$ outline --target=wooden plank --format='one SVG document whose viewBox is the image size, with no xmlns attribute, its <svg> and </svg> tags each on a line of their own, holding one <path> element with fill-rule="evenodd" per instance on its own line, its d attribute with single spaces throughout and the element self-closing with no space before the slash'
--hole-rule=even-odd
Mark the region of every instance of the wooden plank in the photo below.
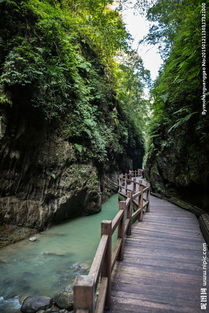
<svg viewBox="0 0 209 313">
<path fill-rule="evenodd" d="M 189 299 L 190 300 L 189 305 L 189 307 L 191 307 L 197 303 L 195 302 L 199 302 L 199 297 L 195 297 L 194 299 L 193 294 L 189 293 L 189 289 L 186 290 L 188 291 L 183 293 L 179 292 L 174 298 L 174 296 L 172 292 L 169 293 L 164 291 L 163 289 L 163 293 L 159 293 L 154 291 L 153 289 L 147 290 L 146 289 L 146 293 L 143 292 L 143 290 L 137 290 L 137 288 L 134 292 L 133 289 L 130 289 L 130 285 L 128 290 L 122 290 L 124 291 L 118 290 L 114 292 L 113 293 L 113 298 L 116 294 L 118 296 L 116 297 L 127 298 L 131 299 L 134 301 L 135 299 L 139 299 L 143 301 L 146 301 L 153 302 L 153 298 L 152 295 L 156 296 L 155 297 L 155 301 L 157 302 L 161 302 L 162 304 L 162 296 L 165 298 L 164 303 L 170 303 L 173 305 L 184 305 L 188 307 L 187 299 L 188 300 Z M 151 290 L 152 290 L 152 294 L 151 295 Z"/>
<path fill-rule="evenodd" d="M 141 264 L 142 268 L 148 270 L 146 271 L 151 271 L 166 272 L 182 273 L 196 275 L 198 276 L 202 274 L 199 266 L 192 264 L 188 263 L 188 262 L 183 265 L 182 266 L 180 262 L 170 263 L 166 261 L 167 262 L 162 262 L 162 258 L 160 262 L 155 262 L 154 264 L 154 259 L 150 260 L 150 263 L 147 264 L 147 258 L 146 261 L 141 260 L 140 258 L 138 262 L 137 262 L 133 260 L 133 257 L 129 258 L 129 262 L 127 256 L 126 257 L 126 261 L 123 262 L 122 266 L 129 267 L 136 267 L 140 272 L 140 266 Z M 120 268 L 123 269 L 123 268 L 124 267 Z"/>
<path fill-rule="evenodd" d="M 143 279 L 148 277 L 149 278 L 157 279 L 161 280 L 163 274 L 163 279 L 167 280 L 165 279 L 171 280 L 174 282 L 178 282 L 185 281 L 193 283 L 201 281 L 200 280 L 200 273 L 195 274 L 195 272 L 188 274 L 180 272 L 175 272 L 169 271 L 163 270 L 165 271 L 159 271 L 149 267 L 149 271 L 148 272 L 144 266 L 143 269 L 139 267 L 138 268 L 127 266 L 126 268 L 122 267 L 121 269 L 125 274 L 131 276 L 129 277 L 133 277 Z M 119 273 L 118 276 L 122 275 L 124 274 Z"/>
<path fill-rule="evenodd" d="M 107 289 L 106 293 L 105 306 L 108 308 L 110 308 L 111 304 L 111 283 L 112 285 L 111 273 L 112 251 L 112 221 L 108 220 L 104 221 L 102 221 L 101 226 L 101 234 L 104 235 L 108 235 L 108 239 L 106 247 L 105 259 L 103 263 L 102 264 L 101 275 L 102 279 L 103 277 L 107 278 Z"/>
<path fill-rule="evenodd" d="M 143 210 L 146 206 L 147 208 L 147 206 L 149 203 L 150 202 L 145 200 L 147 199 L 143 199 L 146 201 L 143 205 Z"/>
<path fill-rule="evenodd" d="M 125 212 L 121 210 L 119 211 L 118 212 L 112 221 L 112 233 L 114 232 L 120 222 L 121 218 L 122 219 L 124 213 Z"/>
<path fill-rule="evenodd" d="M 126 219 L 125 224 L 124 231 L 126 235 L 127 231 L 130 221 L 129 219 Z"/>
<path fill-rule="evenodd" d="M 162 233 L 170 235 L 183 235 L 187 238 L 193 238 L 196 232 L 196 235 L 200 235 L 200 233 L 199 228 L 195 233 L 194 229 L 192 229 L 190 230 L 185 227 L 185 229 L 174 227 L 176 228 L 167 227 L 164 225 L 163 224 L 157 225 L 154 224 L 150 225 L 150 223 L 145 225 L 143 225 L 143 229 L 148 231 Z"/>
<path fill-rule="evenodd" d="M 153 309 L 157 311 L 154 311 L 160 313 L 160 310 L 164 310 L 165 312 L 169 312 L 169 310 L 173 310 L 173 312 L 180 313 L 194 313 L 198 312 L 198 311 L 194 311 L 194 307 L 189 304 L 190 303 L 185 303 L 184 306 L 180 305 L 176 303 L 166 303 L 166 299 L 164 299 L 164 302 L 158 302 L 153 299 L 152 301 L 147 301 L 139 299 L 133 299 L 129 297 L 118 297 L 114 299 L 115 306 L 119 308 L 123 308 L 123 306 L 130 309 L 129 313 L 134 308 L 135 312 L 139 313 L 139 312 L 143 313 L 144 311 L 143 312 L 144 307 L 149 308 L 149 312 L 153 312 Z M 198 304 L 198 310 L 199 310 L 199 302 Z M 122 309 L 121 312 L 125 312 Z M 113 309 L 112 312 L 114 312 Z"/>
<path fill-rule="evenodd" d="M 129 198 L 127 198 L 126 201 L 126 206 L 130 205 L 129 204 L 131 199 Z"/>
<path fill-rule="evenodd" d="M 140 195 L 141 195 L 141 193 L 143 192 L 140 191 L 136 192 L 136 193 L 132 195 L 132 199 L 134 200 L 136 198 Z"/>
<path fill-rule="evenodd" d="M 132 219 L 136 218 L 141 212 L 142 208 L 140 208 L 136 210 L 132 215 Z"/>
<path fill-rule="evenodd" d="M 160 279 L 154 279 L 151 277 L 141 278 L 143 277 L 136 277 L 134 280 L 134 276 L 131 276 L 127 274 L 121 275 L 117 275 L 117 273 L 114 277 L 114 282 L 123 283 L 129 284 L 131 280 L 131 285 L 139 285 L 143 287 L 147 286 L 151 286 L 157 288 L 155 289 L 164 288 L 170 288 L 173 290 L 173 294 L 175 297 L 175 293 L 180 289 L 182 290 L 184 289 L 188 289 L 188 282 L 187 281 L 183 282 L 174 282 L 171 280 L 166 281 L 162 276 Z M 199 294 L 199 287 L 197 291 L 197 286 L 200 287 L 200 284 L 196 285 L 198 284 L 194 281 L 189 287 L 191 289 L 195 291 L 196 289 L 196 294 Z M 112 293 L 115 289 L 113 288 Z M 154 293 L 153 295 L 153 300 L 154 298 Z M 162 301 L 164 300 L 162 297 Z"/>
<path fill-rule="evenodd" d="M 101 269 L 102 263 L 106 249 L 108 240 L 108 235 L 102 235 L 94 258 L 90 269 L 89 274 L 93 276 L 95 280 L 96 285 L 97 284 L 99 276 L 99 274 Z"/>
<path fill-rule="evenodd" d="M 118 256 L 118 254 L 119 254 L 122 242 L 122 238 L 118 238 L 116 243 L 115 248 L 112 254 L 111 268 L 111 272 L 112 271 Z"/>
<path fill-rule="evenodd" d="M 192 290 L 188 288 L 183 288 L 179 285 L 175 285 L 170 288 L 166 286 L 160 285 L 160 288 L 156 288 L 156 287 L 155 283 L 154 285 L 138 284 L 130 281 L 128 282 L 120 281 L 116 283 L 113 283 L 113 296 L 117 296 L 117 292 L 123 291 L 121 292 L 136 294 L 138 298 L 139 297 L 143 297 L 147 299 L 149 299 L 149 297 L 153 298 L 153 296 L 156 300 L 156 298 L 160 300 L 160 297 L 166 297 L 166 299 L 170 298 L 171 297 L 173 298 L 175 293 L 175 298 L 179 301 L 184 301 L 185 298 L 189 298 L 190 302 L 195 302 L 199 300 L 199 294 L 197 291 L 198 285 L 197 288 L 192 288 Z"/>
<path fill-rule="evenodd" d="M 126 210 L 126 205 L 125 201 L 120 201 L 119 204 L 119 208 L 122 212 L 123 210 L 123 215 L 119 225 L 118 228 L 118 238 L 122 239 L 121 240 L 120 249 L 118 254 L 117 257 L 118 260 L 122 261 L 124 256 L 124 250 L 125 236 L 125 222 L 127 213 Z"/>
<path fill-rule="evenodd" d="M 104 276 L 101 280 L 99 290 L 99 294 L 96 302 L 95 313 L 103 313 L 105 304 L 106 295 L 107 291 L 108 279 L 105 277 Z"/>
<path fill-rule="evenodd" d="M 172 259 L 172 263 L 170 258 L 164 256 L 159 259 L 152 258 L 151 259 L 149 255 L 145 255 L 137 257 L 136 255 L 130 254 L 126 253 L 124 263 L 122 264 L 126 264 L 126 262 L 133 264 L 138 264 L 138 266 L 161 266 L 163 267 L 167 266 L 167 268 L 176 268 L 186 270 L 192 270 L 196 271 L 200 270 L 199 263 L 199 258 L 195 261 L 193 260 L 188 263 L 187 259 L 183 261 L 178 259 L 179 258 Z"/>
<path fill-rule="evenodd" d="M 174 251 L 173 252 L 171 248 L 170 251 L 166 250 L 159 250 L 161 251 L 156 250 L 155 252 L 145 249 L 136 250 L 136 247 L 133 247 L 129 246 L 125 251 L 125 255 L 127 253 L 131 253 L 134 255 L 138 256 L 143 255 L 143 254 L 148 255 L 152 258 L 156 257 L 157 258 L 161 257 L 162 256 L 168 256 L 171 258 L 176 258 L 184 260 L 184 259 L 193 258 L 197 260 L 200 258 L 200 257 L 191 252 L 192 253 L 187 253 L 187 255 L 183 255 L 180 250 L 178 254 Z M 129 252 L 126 251 L 128 249 Z M 126 246 L 127 248 L 127 243 Z"/>
<path fill-rule="evenodd" d="M 182 241 L 182 238 L 174 236 L 167 236 L 162 235 L 160 243 L 159 240 L 159 235 L 158 237 L 147 235 L 143 233 L 143 235 L 138 237 L 139 238 L 132 237 L 128 238 L 128 243 L 135 242 L 139 242 L 143 245 L 156 246 L 156 245 L 160 246 L 164 246 L 164 247 L 168 246 L 168 247 L 172 245 L 174 247 L 185 247 L 185 249 L 195 249 L 199 251 L 199 247 L 202 242 L 200 239 L 192 241 L 191 237 L 186 239 L 188 240 Z M 143 231 L 143 224 L 142 226 L 142 233 Z"/>
</svg>

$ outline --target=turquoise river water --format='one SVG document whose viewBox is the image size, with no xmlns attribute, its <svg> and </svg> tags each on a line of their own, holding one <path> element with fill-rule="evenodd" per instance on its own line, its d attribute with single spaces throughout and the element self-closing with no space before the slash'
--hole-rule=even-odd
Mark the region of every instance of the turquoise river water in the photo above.
<svg viewBox="0 0 209 313">
<path fill-rule="evenodd" d="M 0 250 L 0 313 L 13 313 L 20 307 L 18 297 L 21 295 L 41 295 L 52 296 L 57 292 L 73 282 L 76 275 L 81 274 L 85 274 L 94 256 L 100 237 L 100 221 L 107 219 L 112 219 L 118 210 L 118 196 L 114 195 L 107 201 L 103 204 L 102 211 L 95 215 L 80 217 L 55 226 L 37 235 L 37 241 L 31 242 L 27 239 Z"/>
</svg>

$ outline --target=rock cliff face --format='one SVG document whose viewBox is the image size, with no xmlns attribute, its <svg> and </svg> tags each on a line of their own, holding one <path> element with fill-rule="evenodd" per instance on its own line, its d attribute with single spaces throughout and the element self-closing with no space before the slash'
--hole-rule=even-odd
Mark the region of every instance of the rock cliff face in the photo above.
<svg viewBox="0 0 209 313">
<path fill-rule="evenodd" d="M 103 6 L 95 6 L 93 11 L 90 1 L 71 6 L 65 1 L 13 0 L 15 1 L 0 1 L 0 27 L 1 31 L 0 46 L 0 202 L 0 223 L 43 229 L 48 225 L 82 214 L 91 214 L 99 211 L 102 203 L 111 193 L 116 192 L 117 173 L 133 167 L 140 168 L 143 155 L 143 146 L 138 129 L 131 120 L 119 99 L 120 88 L 114 81 L 118 70 L 112 57 L 121 49 L 126 49 L 126 32 L 119 14 Z M 89 16 L 93 17 L 94 23 L 89 23 Z M 126 77 L 124 73 L 120 69 L 121 75 Z"/>
<path fill-rule="evenodd" d="M 20 226 L 32 227 L 40 230 L 45 229 L 47 225 L 60 222 L 68 218 L 84 214 L 92 214 L 100 211 L 101 204 L 108 196 L 117 191 L 117 173 L 132 163 L 131 159 L 127 156 L 120 156 L 121 168 L 117 167 L 115 163 L 115 156 L 113 156 L 112 164 L 109 163 L 98 166 L 90 162 L 77 161 L 74 145 L 65 138 L 64 134 L 65 124 L 58 127 L 51 122 L 46 121 L 38 111 L 29 106 L 21 105 L 22 109 L 13 107 L 9 109 L 1 111 L 1 134 L 0 157 L 1 161 L 0 166 L 1 175 L 0 180 L 0 217 L 1 223 L 14 224 Z"/>
<path fill-rule="evenodd" d="M 207 211 L 208 211 L 209 198 L 208 194 L 209 186 L 209 172 L 208 153 L 209 149 L 207 140 L 204 144 L 199 140 L 200 137 L 197 131 L 198 125 L 202 122 L 201 118 L 197 121 L 193 120 L 189 125 L 182 126 L 181 128 L 170 134 L 164 129 L 159 130 L 160 136 L 153 140 L 153 148 L 148 158 L 145 171 L 147 179 L 151 182 L 152 190 L 154 192 L 168 196 L 176 196 L 184 200 L 197 205 Z"/>
<path fill-rule="evenodd" d="M 4 124 L 3 128 L 6 129 L 2 134 L 1 145 L 1 189 L 0 208 L 1 220 L 8 223 L 12 223 L 42 229 L 49 223 L 61 220 L 83 212 L 88 213 L 98 211 L 101 203 L 100 186 L 97 173 L 97 169 L 91 164 L 76 164 L 72 148 L 69 142 L 63 138 L 58 136 L 59 130 L 55 129 L 34 112 L 15 112 L 12 110 L 9 115 L 4 115 Z"/>
</svg>

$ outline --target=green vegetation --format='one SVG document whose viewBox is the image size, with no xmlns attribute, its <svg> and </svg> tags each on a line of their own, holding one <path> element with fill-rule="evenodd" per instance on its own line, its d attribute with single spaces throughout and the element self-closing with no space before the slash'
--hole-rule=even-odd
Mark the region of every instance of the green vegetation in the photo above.
<svg viewBox="0 0 209 313">
<path fill-rule="evenodd" d="M 202 62 L 201 39 L 201 7 L 202 1 L 196 0 L 170 1 L 158 0 L 154 6 L 148 10 L 148 18 L 159 23 L 152 27 L 151 31 L 147 38 L 150 43 L 160 43 L 161 52 L 165 59 L 165 63 L 158 78 L 155 82 L 152 92 L 153 102 L 153 117 L 149 124 L 150 140 L 148 155 L 147 168 L 148 174 L 156 191 L 170 192 L 175 189 L 178 193 L 179 187 L 193 188 L 197 188 L 201 186 L 202 190 L 207 190 L 209 183 L 209 115 L 202 115 Z M 184 193 L 185 189 L 181 189 L 180 193 Z"/>
<path fill-rule="evenodd" d="M 21 107 L 23 102 L 39 111 L 45 119 L 61 127 L 65 137 L 71 142 L 77 159 L 82 161 L 93 160 L 100 163 L 107 162 L 115 154 L 121 155 L 126 151 L 140 148 L 143 154 L 141 128 L 135 121 L 141 118 L 139 112 L 142 105 L 140 98 L 142 91 L 142 81 L 148 74 L 143 68 L 141 60 L 136 61 L 132 56 L 128 43 L 129 36 L 126 31 L 119 13 L 110 9 L 108 5 L 113 1 L 95 0 L 59 0 L 21 0 L 1 0 L 0 5 L 1 20 L 0 25 L 0 102 L 5 107 Z M 134 77 L 134 85 L 135 93 L 129 81 Z M 138 111 L 133 119 L 132 110 Z M 129 58 L 128 63 L 122 60 Z"/>
<path fill-rule="evenodd" d="M 37 112 L 42 119 L 56 129 L 61 137 L 69 142 L 71 162 L 93 162 L 99 169 L 110 164 L 115 167 L 126 170 L 130 165 L 130 159 L 134 160 L 136 168 L 140 165 L 145 145 L 147 165 L 147 173 L 155 191 L 172 192 L 183 188 L 209 188 L 209 162 L 207 156 L 209 152 L 209 115 L 202 115 L 202 99 L 201 6 L 203 1 L 197 0 L 157 0 L 150 6 L 148 0 L 136 0 L 135 7 L 141 12 L 146 9 L 148 19 L 155 22 L 146 38 L 147 43 L 159 45 L 164 64 L 151 92 L 152 97 L 151 102 L 143 98 L 143 87 L 150 84 L 149 72 L 144 69 L 141 59 L 130 47 L 130 36 L 126 31 L 120 15 L 120 10 L 111 10 L 112 0 L 21 0 L 1 0 L 0 5 L 0 69 L 0 96 L 1 112 L 7 112 L 7 116 L 17 111 L 24 112 L 26 108 L 31 108 Z M 118 5 L 125 6 L 129 4 L 129 0 L 121 0 Z M 56 181 L 56 174 L 50 173 L 51 177 Z"/>
</svg>

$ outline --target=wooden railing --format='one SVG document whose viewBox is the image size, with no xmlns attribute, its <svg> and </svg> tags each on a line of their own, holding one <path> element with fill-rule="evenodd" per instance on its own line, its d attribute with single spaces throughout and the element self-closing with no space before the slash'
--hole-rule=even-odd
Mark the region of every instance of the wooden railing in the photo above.
<svg viewBox="0 0 209 313">
<path fill-rule="evenodd" d="M 74 313 L 102 313 L 106 307 L 106 309 L 110 309 L 111 303 L 111 278 L 114 267 L 117 260 L 119 261 L 123 260 L 124 248 L 124 243 L 125 237 L 131 235 L 131 231 L 132 223 L 137 220 L 142 222 L 144 213 L 150 210 L 149 206 L 150 186 L 143 178 L 143 170 L 139 170 L 135 171 L 131 171 L 127 174 L 119 176 L 119 194 L 124 197 L 125 200 L 119 202 L 119 210 L 113 220 L 102 221 L 101 226 L 101 238 L 88 275 L 82 275 L 77 277 L 74 283 L 73 289 L 74 293 Z M 117 240 L 112 250 L 112 237 L 117 228 Z"/>
</svg>

